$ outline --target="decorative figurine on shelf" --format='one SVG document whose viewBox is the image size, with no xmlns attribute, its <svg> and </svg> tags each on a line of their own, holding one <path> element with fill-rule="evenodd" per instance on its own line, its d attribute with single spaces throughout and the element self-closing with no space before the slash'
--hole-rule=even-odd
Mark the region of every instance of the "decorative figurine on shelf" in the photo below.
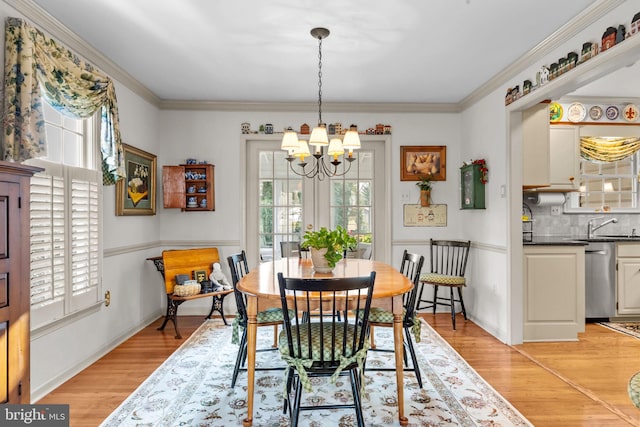
<svg viewBox="0 0 640 427">
<path fill-rule="evenodd" d="M 241 133 L 244 134 L 250 134 L 251 132 L 250 128 L 250 124 L 247 122 L 245 122 L 241 124 Z"/>
<path fill-rule="evenodd" d="M 616 43 L 616 38 L 617 32 L 616 28 L 612 27 L 608 27 L 606 31 L 603 34 L 601 42 L 601 52 L 603 52 L 609 48 L 613 47 Z"/>
<path fill-rule="evenodd" d="M 542 66 L 540 70 L 537 74 L 537 79 L 539 82 L 538 84 L 539 86 L 547 84 L 549 80 L 549 74 L 550 72 L 548 67 L 544 66 Z"/>
<path fill-rule="evenodd" d="M 212 265 L 213 270 L 209 277 L 209 279 L 214 283 L 214 289 L 216 285 L 221 288 L 225 290 L 229 290 L 233 288 L 224 274 L 221 269 L 221 265 L 217 262 Z"/>
<path fill-rule="evenodd" d="M 300 132 L 301 135 L 306 135 L 310 134 L 310 128 L 308 124 L 305 123 L 301 125 Z"/>
<path fill-rule="evenodd" d="M 269 123 L 265 124 L 265 134 L 273 134 L 273 125 Z"/>
<path fill-rule="evenodd" d="M 640 12 L 636 14 L 635 14 L 633 18 L 631 23 L 630 34 L 633 35 L 640 31 Z"/>
</svg>

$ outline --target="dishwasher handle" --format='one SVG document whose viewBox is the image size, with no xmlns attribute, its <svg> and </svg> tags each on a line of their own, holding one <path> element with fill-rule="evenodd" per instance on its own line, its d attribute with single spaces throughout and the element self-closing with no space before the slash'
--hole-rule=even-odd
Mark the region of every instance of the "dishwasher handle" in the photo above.
<svg viewBox="0 0 640 427">
<path fill-rule="evenodd" d="M 608 254 L 607 251 L 603 250 L 585 250 L 585 254 L 591 254 L 606 255 Z"/>
</svg>

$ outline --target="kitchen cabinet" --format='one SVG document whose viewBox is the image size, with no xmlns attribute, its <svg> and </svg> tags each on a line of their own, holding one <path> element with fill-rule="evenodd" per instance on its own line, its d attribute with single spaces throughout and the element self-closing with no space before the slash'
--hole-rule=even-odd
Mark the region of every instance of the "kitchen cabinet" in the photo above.
<svg viewBox="0 0 640 427">
<path fill-rule="evenodd" d="M 30 232 L 30 179 L 33 174 L 43 169 L 0 161 L 0 343 L 0 404 L 30 404 Z"/>
<path fill-rule="evenodd" d="M 214 165 L 210 164 L 184 164 L 179 166 L 165 165 L 162 170 L 163 175 L 162 179 L 163 185 L 163 206 L 166 208 L 179 208 L 183 211 L 215 211 L 215 192 Z"/>
<path fill-rule="evenodd" d="M 617 287 L 617 314 L 622 316 L 629 315 L 635 316 L 640 315 L 640 244 L 636 243 L 619 243 L 616 245 Z"/>
<path fill-rule="evenodd" d="M 577 340 L 579 332 L 584 332 L 585 322 L 585 276 L 584 245 L 526 245 L 524 249 L 524 324 L 523 337 L 524 341 L 560 341 Z"/>
<path fill-rule="evenodd" d="M 579 186 L 580 160 L 579 146 L 580 142 L 579 126 L 555 125 L 550 126 L 550 142 L 549 157 L 550 172 L 549 179 L 550 187 L 544 189 L 546 191 L 550 190 L 563 191 L 577 191 Z"/>
<path fill-rule="evenodd" d="M 550 186 L 550 162 L 549 145 L 550 137 L 549 114 L 549 107 L 548 103 L 540 103 L 522 112 L 522 129 L 523 189 L 528 189 L 546 187 Z"/>
</svg>

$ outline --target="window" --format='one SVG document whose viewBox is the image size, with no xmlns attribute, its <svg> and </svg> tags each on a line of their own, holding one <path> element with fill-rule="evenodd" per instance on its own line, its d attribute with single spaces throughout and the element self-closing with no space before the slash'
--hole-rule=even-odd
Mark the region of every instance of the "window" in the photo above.
<svg viewBox="0 0 640 427">
<path fill-rule="evenodd" d="M 33 330 L 99 303 L 101 292 L 101 255 L 102 175 L 97 158 L 99 154 L 96 129 L 99 118 L 81 119 L 64 116 L 44 102 L 45 125 L 48 144 L 48 153 L 46 158 L 30 160 L 28 163 L 45 168 L 43 172 L 35 175 L 31 182 L 31 326 Z"/>
<path fill-rule="evenodd" d="M 607 211 L 625 209 L 633 209 L 638 207 L 638 184 L 636 179 L 638 171 L 638 153 L 616 162 L 593 162 L 582 159 L 580 163 L 579 192 L 577 196 L 578 207 L 587 208 L 592 211 L 597 210 Z"/>
<path fill-rule="evenodd" d="M 638 149 L 638 136 L 640 132 L 640 127 L 631 125 L 624 126 L 605 125 L 601 126 L 580 126 L 580 170 L 578 178 L 579 191 L 568 194 L 567 212 L 640 212 L 640 195 L 638 189 L 639 168 L 640 156 Z"/>
</svg>

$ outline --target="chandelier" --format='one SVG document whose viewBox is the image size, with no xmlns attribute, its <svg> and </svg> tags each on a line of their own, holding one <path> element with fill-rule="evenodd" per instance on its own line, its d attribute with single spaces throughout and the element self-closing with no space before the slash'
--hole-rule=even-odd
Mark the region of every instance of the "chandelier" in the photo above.
<svg viewBox="0 0 640 427">
<path fill-rule="evenodd" d="M 353 151 L 359 149 L 361 145 L 356 125 L 351 125 L 349 130 L 345 132 L 343 140 L 336 135 L 329 139 L 325 123 L 322 120 L 322 40 L 330 35 L 330 31 L 325 28 L 315 28 L 309 33 L 318 40 L 319 51 L 318 76 L 318 125 L 312 131 L 308 141 L 298 138 L 297 134 L 291 127 L 287 128 L 282 139 L 281 148 L 289 153 L 286 159 L 289 163 L 291 171 L 297 175 L 309 178 L 317 177 L 320 181 L 327 177 L 343 176 L 350 170 L 351 164 L 355 159 Z M 348 163 L 342 172 L 338 172 L 338 167 L 342 156 Z M 310 159 L 313 163 L 309 168 L 306 159 Z M 325 157 L 324 150 L 327 146 L 327 160 Z M 313 146 L 313 153 L 311 153 L 309 146 Z M 299 160 L 294 168 L 295 159 Z"/>
</svg>

